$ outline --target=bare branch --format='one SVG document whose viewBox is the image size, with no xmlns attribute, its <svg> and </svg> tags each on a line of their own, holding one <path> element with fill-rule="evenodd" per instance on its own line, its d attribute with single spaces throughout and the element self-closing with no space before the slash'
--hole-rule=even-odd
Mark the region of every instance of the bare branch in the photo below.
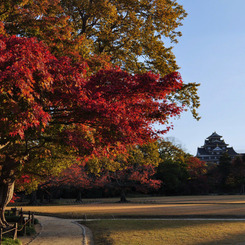
<svg viewBox="0 0 245 245">
<path fill-rule="evenodd" d="M 2 145 L 0 145 L 0 150 L 1 150 L 6 147 L 10 144 L 10 142 L 9 140 L 6 144 Z"/>
</svg>

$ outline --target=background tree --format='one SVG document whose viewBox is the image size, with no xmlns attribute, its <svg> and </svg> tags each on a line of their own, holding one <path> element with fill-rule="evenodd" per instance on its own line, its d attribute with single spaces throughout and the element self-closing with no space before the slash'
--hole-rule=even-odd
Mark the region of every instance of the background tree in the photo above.
<svg viewBox="0 0 245 245">
<path fill-rule="evenodd" d="M 188 154 L 183 150 L 181 145 L 174 142 L 174 139 L 167 138 L 165 139 L 159 139 L 158 142 L 159 151 L 160 157 L 162 161 L 168 160 L 179 161 L 177 160 L 184 161 L 185 158 L 189 156 L 189 154 Z"/>
<path fill-rule="evenodd" d="M 207 175 L 207 167 L 205 163 L 187 153 L 182 149 L 181 145 L 176 143 L 172 138 L 168 139 L 163 140 L 159 140 L 159 151 L 161 160 L 157 169 L 157 178 L 162 180 L 162 185 L 161 192 L 168 194 L 195 194 L 208 193 Z"/>
<path fill-rule="evenodd" d="M 126 193 L 133 190 L 142 192 L 146 193 L 151 190 L 160 188 L 160 181 L 154 178 L 155 172 L 155 168 L 158 164 L 160 160 L 159 155 L 157 142 L 151 142 L 146 144 L 128 147 L 128 150 L 126 154 L 117 154 L 116 157 L 110 158 L 106 158 L 92 159 L 88 161 L 87 165 L 91 172 L 98 173 L 103 177 L 103 176 L 107 178 L 107 181 L 105 181 L 105 187 L 109 190 L 113 189 L 120 192 L 121 198 L 121 202 L 127 202 L 126 197 Z"/>
<path fill-rule="evenodd" d="M 144 70 L 148 70 L 165 75 L 175 71 L 178 67 L 171 49 L 164 46 L 163 38 L 166 38 L 175 43 L 177 42 L 177 37 L 181 36 L 180 32 L 175 30 L 180 26 L 182 21 L 187 16 L 182 6 L 175 1 L 128 1 L 122 0 L 118 1 L 98 0 L 100 1 L 88 0 L 82 0 L 70 1 L 62 0 L 42 1 L 19 0 L 17 1 L 2 1 L 0 7 L 0 20 L 4 22 L 8 33 L 12 35 L 19 35 L 29 37 L 35 37 L 46 42 L 53 47 L 52 43 L 60 44 L 64 40 L 75 39 L 79 36 L 84 36 L 91 44 L 91 52 L 95 54 L 107 53 L 118 66 L 123 67 L 132 72 L 138 72 Z M 144 57 L 144 62 L 138 59 L 142 56 Z"/>
<path fill-rule="evenodd" d="M 186 183 L 188 178 L 187 166 L 185 163 L 185 159 L 187 155 L 180 145 L 178 145 L 171 139 L 167 139 L 165 140 L 161 139 L 158 141 L 159 153 L 161 160 L 157 168 L 156 178 L 162 181 L 161 190 L 160 188 L 161 193 L 164 193 L 168 195 L 182 193 L 185 188 Z"/>
<path fill-rule="evenodd" d="M 206 194 L 209 192 L 209 188 L 207 180 L 207 167 L 206 163 L 202 161 L 196 157 L 190 156 L 191 157 L 187 157 L 185 161 L 187 165 L 187 170 L 189 175 L 188 182 L 188 186 L 187 186 L 189 194 Z"/>
<path fill-rule="evenodd" d="M 154 178 L 155 172 L 156 174 L 155 167 L 156 166 L 150 165 L 142 165 L 138 164 L 138 165 L 129 166 L 121 170 L 116 170 L 115 172 L 111 172 L 108 174 L 108 178 L 109 182 L 105 186 L 108 188 L 112 188 L 116 189 L 120 191 L 120 202 L 128 202 L 126 198 L 126 193 L 133 190 L 139 192 L 143 193 L 147 193 L 153 190 L 157 190 L 160 188 L 161 184 L 161 180 L 158 180 Z"/>
<path fill-rule="evenodd" d="M 237 193 L 244 194 L 245 192 L 245 155 L 237 157 L 236 158 L 232 160 L 231 165 L 230 173 L 227 178 L 226 181 L 226 185 L 227 185 L 231 188 Z"/>
<path fill-rule="evenodd" d="M 184 162 L 180 161 L 175 161 L 170 159 L 160 162 L 158 167 L 157 170 L 156 178 L 162 181 L 161 192 L 168 195 L 179 194 L 183 194 L 184 190 L 185 191 L 189 175 L 188 176 L 187 166 Z"/>
<path fill-rule="evenodd" d="M 231 172 L 231 167 L 232 161 L 229 155 L 225 153 L 220 157 L 218 167 L 219 175 L 215 178 L 219 177 L 219 186 L 221 191 L 225 192 L 229 190 L 229 182 L 227 182 L 230 174 Z"/>
<path fill-rule="evenodd" d="M 93 42 L 93 52 L 99 54 L 104 52 L 109 54 L 114 62 L 118 65 L 132 72 L 138 72 L 143 70 L 151 70 L 162 75 L 169 74 L 177 69 L 175 58 L 170 48 L 165 47 L 163 41 L 163 37 L 168 38 L 173 42 L 177 42 L 177 37 L 182 34 L 175 29 L 180 26 L 182 21 L 186 14 L 182 6 L 173 1 L 128 1 L 122 0 L 118 1 L 98 0 L 100 1 L 88 0 L 70 1 L 62 0 L 61 5 L 66 15 L 70 16 L 69 20 L 76 36 L 83 35 Z M 144 61 L 139 60 L 140 56 L 144 56 Z"/>
<path fill-rule="evenodd" d="M 45 183 L 45 187 L 48 188 L 52 188 L 57 190 L 63 188 L 76 189 L 76 202 L 82 203 L 82 193 L 84 190 L 88 190 L 94 188 L 104 187 L 108 182 L 107 176 L 103 175 L 96 175 L 90 172 L 87 168 L 85 163 L 83 164 L 74 164 L 70 167 L 66 169 L 59 174 L 59 176 L 53 177 L 53 176 Z"/>
</svg>

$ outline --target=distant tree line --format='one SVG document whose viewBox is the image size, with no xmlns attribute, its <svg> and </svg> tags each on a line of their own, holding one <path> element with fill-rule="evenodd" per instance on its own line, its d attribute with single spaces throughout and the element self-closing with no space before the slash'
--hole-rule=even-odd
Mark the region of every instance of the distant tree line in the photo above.
<svg viewBox="0 0 245 245">
<path fill-rule="evenodd" d="M 62 175 L 57 177 L 52 176 L 49 180 L 39 185 L 39 188 L 30 195 L 30 199 L 33 204 L 37 203 L 49 202 L 54 198 L 75 198 L 77 202 L 82 202 L 82 198 L 119 197 L 120 202 L 127 202 L 127 195 L 140 195 L 144 194 L 157 195 L 196 195 L 219 194 L 245 194 L 245 156 L 240 156 L 232 160 L 229 156 L 225 154 L 221 156 L 219 164 L 206 163 L 187 153 L 179 146 L 169 141 L 162 140 L 157 142 L 130 148 L 127 155 L 118 155 L 113 159 L 103 158 L 90 160 L 89 164 L 83 165 L 75 165 L 71 168 L 64 171 Z M 22 183 L 18 183 L 19 190 L 28 190 L 28 181 L 25 180 L 25 187 Z M 110 161 L 114 161 L 113 165 Z M 31 193 L 31 187 L 29 192 Z"/>
</svg>

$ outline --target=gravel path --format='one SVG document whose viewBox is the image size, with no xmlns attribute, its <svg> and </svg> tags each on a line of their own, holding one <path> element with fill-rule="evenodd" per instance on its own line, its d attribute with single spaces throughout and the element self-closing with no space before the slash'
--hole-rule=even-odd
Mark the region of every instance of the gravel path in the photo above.
<svg viewBox="0 0 245 245">
<path fill-rule="evenodd" d="M 42 227 L 40 232 L 34 239 L 27 242 L 23 242 L 23 244 L 38 245 L 57 245 L 55 244 L 64 245 L 91 245 L 93 244 L 91 240 L 91 234 L 87 227 L 79 224 L 74 220 L 68 219 L 63 219 L 54 217 L 42 216 L 34 216 L 40 221 Z"/>
</svg>

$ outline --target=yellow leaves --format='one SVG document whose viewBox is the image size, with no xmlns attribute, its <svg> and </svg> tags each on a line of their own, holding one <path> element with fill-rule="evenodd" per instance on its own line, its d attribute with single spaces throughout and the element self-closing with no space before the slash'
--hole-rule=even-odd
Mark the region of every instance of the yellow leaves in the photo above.
<svg viewBox="0 0 245 245">
<path fill-rule="evenodd" d="M 101 162 L 99 158 L 91 158 L 93 159 L 89 159 L 88 163 L 87 161 L 87 166 L 90 172 L 94 174 L 99 174 L 101 172 L 101 168 L 102 166 Z"/>
<path fill-rule="evenodd" d="M 3 22 L 0 21 L 0 35 L 5 35 L 6 33 Z"/>
<path fill-rule="evenodd" d="M 96 157 L 95 155 L 87 161 L 86 165 L 89 171 L 99 176 L 101 171 L 106 172 L 104 171 L 115 172 L 118 170 L 123 170 L 130 166 L 139 165 L 143 166 L 144 165 L 151 165 L 158 166 L 160 160 L 160 156 L 158 150 L 158 146 L 156 142 L 151 143 L 141 146 L 134 146 L 128 147 L 128 151 L 123 152 L 117 151 L 115 147 L 114 150 L 110 150 L 110 155 L 102 157 Z"/>
<path fill-rule="evenodd" d="M 191 111 L 194 118 L 198 120 L 200 119 L 200 116 L 198 114 L 196 109 L 199 108 L 200 104 L 200 99 L 197 93 L 198 89 L 198 88 L 200 85 L 201 84 L 193 83 L 183 84 L 181 91 L 180 89 L 177 93 L 172 94 L 172 98 L 181 102 L 184 106 L 189 107 Z"/>
</svg>

